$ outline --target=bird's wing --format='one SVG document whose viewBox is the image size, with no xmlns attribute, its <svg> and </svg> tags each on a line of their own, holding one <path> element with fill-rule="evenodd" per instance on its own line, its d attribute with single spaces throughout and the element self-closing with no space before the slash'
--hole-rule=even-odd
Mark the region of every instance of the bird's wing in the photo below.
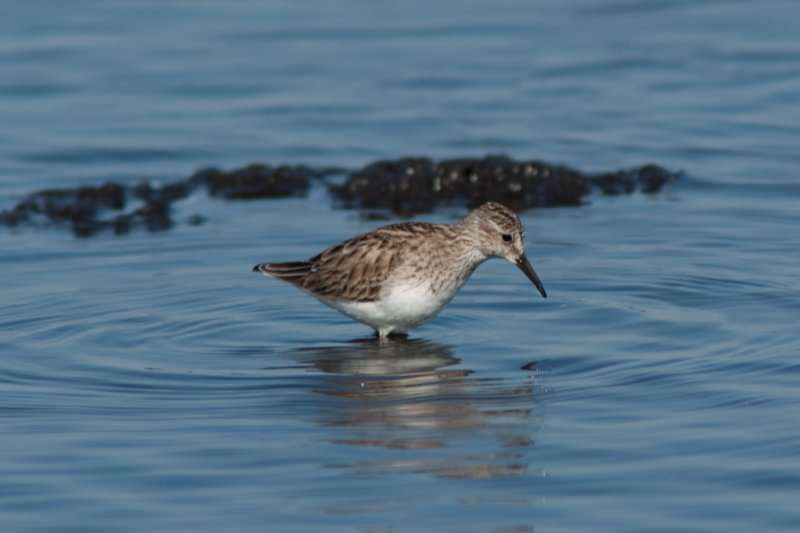
<svg viewBox="0 0 800 533">
<path fill-rule="evenodd" d="M 310 271 L 303 281 L 302 288 L 316 295 L 341 298 L 358 301 L 373 301 L 378 299 L 383 284 L 401 261 L 406 248 L 402 235 L 396 232 L 393 227 L 386 227 L 350 239 L 338 245 L 332 246 L 307 262 L 312 266 Z"/>
<path fill-rule="evenodd" d="M 390 225 L 352 238 L 329 248 L 306 261 L 282 263 L 265 263 L 255 266 L 254 270 L 291 283 L 316 296 L 340 298 L 364 302 L 378 299 L 384 283 L 398 266 L 402 264 L 409 252 L 418 247 L 419 239 L 412 238 L 431 229 L 431 224 L 413 222 Z"/>
</svg>

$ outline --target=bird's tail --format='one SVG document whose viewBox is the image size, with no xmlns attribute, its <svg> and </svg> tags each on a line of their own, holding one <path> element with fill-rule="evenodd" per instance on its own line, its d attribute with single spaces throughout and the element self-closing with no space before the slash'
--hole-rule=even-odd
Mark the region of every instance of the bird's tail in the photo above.
<svg viewBox="0 0 800 533">
<path fill-rule="evenodd" d="M 255 265 L 252 270 L 290 283 L 297 284 L 301 284 L 303 279 L 311 272 L 311 262 L 301 261 L 299 262 L 273 263 L 263 263 Z"/>
</svg>

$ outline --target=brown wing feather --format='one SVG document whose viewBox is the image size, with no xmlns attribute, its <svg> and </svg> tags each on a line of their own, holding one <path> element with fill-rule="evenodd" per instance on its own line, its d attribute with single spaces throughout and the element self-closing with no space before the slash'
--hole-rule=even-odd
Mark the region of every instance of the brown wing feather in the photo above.
<svg viewBox="0 0 800 533">
<path fill-rule="evenodd" d="M 325 250 L 307 261 L 282 263 L 265 263 L 255 266 L 254 270 L 288 282 L 316 295 L 341 298 L 358 301 L 373 301 L 378 298 L 383 284 L 391 274 L 405 259 L 410 246 L 408 241 L 421 233 L 425 233 L 441 226 L 424 223 L 401 223 L 384 227 L 352 238 Z"/>
<path fill-rule="evenodd" d="M 399 263 L 404 249 L 402 242 L 389 237 L 391 226 L 355 237 L 338 245 L 331 247 L 309 261 L 312 265 L 311 271 L 303 282 L 303 288 L 318 295 L 336 297 L 359 301 L 372 301 L 378 298 L 383 283 Z"/>
<path fill-rule="evenodd" d="M 254 272 L 259 272 L 301 287 L 304 279 L 312 271 L 312 264 L 306 260 L 299 262 L 273 263 L 264 263 L 256 265 L 253 269 Z"/>
</svg>

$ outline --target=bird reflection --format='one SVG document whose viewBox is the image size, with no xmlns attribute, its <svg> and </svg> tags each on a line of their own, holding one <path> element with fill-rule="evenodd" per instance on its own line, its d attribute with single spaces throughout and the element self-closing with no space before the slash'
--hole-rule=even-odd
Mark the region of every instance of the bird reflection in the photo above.
<svg viewBox="0 0 800 533">
<path fill-rule="evenodd" d="M 323 373 L 326 378 L 315 384 L 314 392 L 329 399 L 318 420 L 320 425 L 331 428 L 331 442 L 343 445 L 410 452 L 386 458 L 385 453 L 373 460 L 361 452 L 359 461 L 327 465 L 333 468 L 349 468 L 372 473 L 405 471 L 426 473 L 443 478 L 480 478 L 523 474 L 528 471 L 523 451 L 534 443 L 529 434 L 534 388 L 530 381 L 478 378 L 471 371 L 460 366 L 450 347 L 428 341 L 400 339 L 387 342 L 367 340 L 326 347 L 305 348 L 287 354 L 296 360 Z M 420 455 L 426 449 L 431 456 Z"/>
<path fill-rule="evenodd" d="M 324 373 L 356 376 L 386 376 L 416 374 L 436 371 L 439 368 L 454 365 L 460 362 L 453 354 L 451 349 L 443 345 L 423 340 L 413 340 L 402 338 L 381 341 L 374 338 L 360 339 L 334 346 L 304 348 L 291 352 L 291 357 L 303 363 L 310 364 Z"/>
</svg>

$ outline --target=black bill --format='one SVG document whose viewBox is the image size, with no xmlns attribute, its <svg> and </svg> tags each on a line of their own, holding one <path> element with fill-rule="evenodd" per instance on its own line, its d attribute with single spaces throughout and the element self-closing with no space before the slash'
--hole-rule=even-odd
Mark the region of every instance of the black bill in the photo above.
<svg viewBox="0 0 800 533">
<path fill-rule="evenodd" d="M 526 256 L 524 254 L 517 260 L 516 264 L 525 274 L 533 283 L 537 289 L 544 298 L 548 298 L 544 287 L 538 276 L 532 267 Z"/>
</svg>

